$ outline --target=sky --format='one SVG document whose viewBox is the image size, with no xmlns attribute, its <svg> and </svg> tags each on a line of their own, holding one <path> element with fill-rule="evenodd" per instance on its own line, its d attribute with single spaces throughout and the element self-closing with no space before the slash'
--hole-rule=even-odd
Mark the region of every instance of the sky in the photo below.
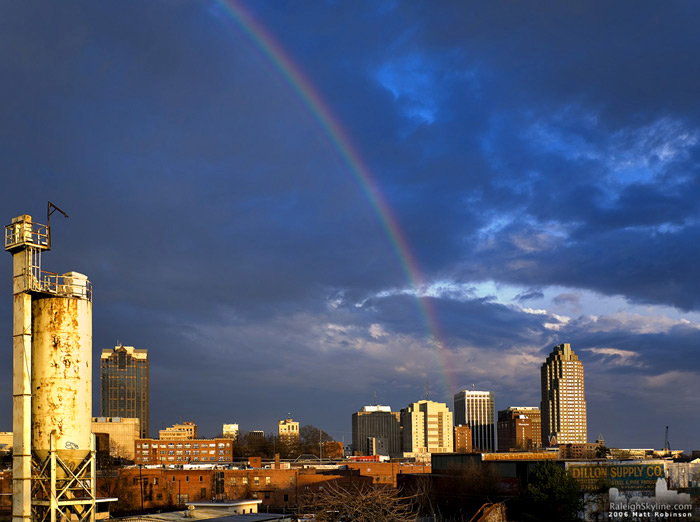
<svg viewBox="0 0 700 522">
<path fill-rule="evenodd" d="M 375 401 L 398 410 L 426 397 L 453 405 L 453 394 L 463 389 L 493 390 L 497 408 L 540 405 L 540 366 L 555 345 L 568 342 L 584 364 L 589 442 L 602 435 L 611 447 L 662 448 L 667 425 L 672 449 L 700 449 L 700 123 L 697 2 L 480 2 L 149 0 L 35 2 L 0 3 L 0 176 L 4 224 L 25 213 L 44 223 L 49 200 L 71 216 L 52 215 L 52 250 L 43 256 L 44 271 L 86 273 L 93 284 L 93 413 L 99 415 L 99 353 L 120 343 L 150 350 L 151 433 L 180 421 L 196 421 L 201 435 L 216 436 L 223 423 L 239 423 L 242 430 L 275 430 L 277 421 L 290 416 L 349 443 L 352 413 Z M 0 286 L 0 350 L 0 431 L 11 431 L 11 257 L 6 254 Z"/>
</svg>

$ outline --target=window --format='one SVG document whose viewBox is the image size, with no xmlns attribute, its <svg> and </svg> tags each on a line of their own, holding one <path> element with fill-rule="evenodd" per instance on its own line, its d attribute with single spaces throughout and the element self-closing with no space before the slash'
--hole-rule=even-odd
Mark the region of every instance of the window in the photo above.
<svg viewBox="0 0 700 522">
<path fill-rule="evenodd" d="M 176 478 L 174 474 L 172 477 L 172 482 L 175 482 Z"/>
<path fill-rule="evenodd" d="M 288 502 L 288 496 L 289 498 L 288 494 L 284 494 L 284 502 Z"/>
<path fill-rule="evenodd" d="M 236 486 L 236 478 L 234 477 L 235 478 L 231 478 L 230 485 L 232 486 Z"/>
<path fill-rule="evenodd" d="M 175 446 L 179 449 L 181 449 L 183 446 L 183 444 L 181 443 L 179 443 Z"/>
<path fill-rule="evenodd" d="M 214 455 L 216 454 L 216 450 L 210 450 L 209 453 L 210 454 Z"/>
<path fill-rule="evenodd" d="M 186 478 L 186 482 L 189 482 L 189 475 L 187 475 Z"/>
<path fill-rule="evenodd" d="M 199 482 L 203 482 L 203 477 L 201 474 L 199 477 Z"/>
<path fill-rule="evenodd" d="M 242 477 L 242 483 L 243 485 L 247 485 L 248 483 L 248 477 Z"/>
<path fill-rule="evenodd" d="M 265 476 L 265 481 L 266 485 L 270 485 L 271 483 L 271 477 L 267 476 L 266 478 Z"/>
<path fill-rule="evenodd" d="M 170 443 L 166 446 L 169 448 L 175 449 L 174 448 L 174 444 L 172 443 Z"/>
<path fill-rule="evenodd" d="M 159 483 L 159 479 L 158 477 L 154 477 L 153 482 L 154 485 L 158 485 Z"/>
<path fill-rule="evenodd" d="M 259 477 L 255 476 L 257 477 L 254 477 L 254 483 L 257 487 L 258 486 L 260 482 Z"/>
<path fill-rule="evenodd" d="M 199 448 L 199 444 L 198 443 L 194 443 L 193 446 L 193 448 Z"/>
<path fill-rule="evenodd" d="M 270 492 L 268 491 L 267 490 L 264 494 L 264 498 L 267 499 L 271 498 L 270 497 Z"/>
</svg>

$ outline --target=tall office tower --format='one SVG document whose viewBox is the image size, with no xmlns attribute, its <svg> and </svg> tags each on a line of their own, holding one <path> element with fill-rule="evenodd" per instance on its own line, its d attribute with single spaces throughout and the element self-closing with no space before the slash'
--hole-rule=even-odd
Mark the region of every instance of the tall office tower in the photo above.
<svg viewBox="0 0 700 522">
<path fill-rule="evenodd" d="M 453 416 L 446 404 L 426 400 L 416 402 L 401 410 L 402 445 L 404 454 L 453 453 Z"/>
<path fill-rule="evenodd" d="M 498 447 L 500 451 L 523 450 L 534 450 L 542 447 L 541 438 L 541 416 L 539 407 L 511 407 L 506 410 L 500 410 L 498 413 L 498 422 L 497 426 L 498 440 Z"/>
<path fill-rule="evenodd" d="M 117 417 L 138 418 L 140 422 L 140 438 L 149 438 L 149 370 L 148 351 L 144 349 L 136 349 L 130 346 L 117 345 L 113 350 L 103 348 L 101 356 L 101 417 Z"/>
<path fill-rule="evenodd" d="M 390 406 L 373 405 L 364 407 L 361 411 L 352 414 L 352 445 L 353 453 L 365 455 L 379 454 L 397 457 L 401 455 L 400 412 L 391 412 Z"/>
<path fill-rule="evenodd" d="M 288 444 L 293 444 L 298 442 L 300 436 L 299 427 L 299 423 L 294 421 L 290 418 L 278 421 L 278 435 L 280 442 Z"/>
<path fill-rule="evenodd" d="M 541 393 L 542 443 L 549 446 L 570 443 L 587 443 L 587 425 L 586 406 L 584 388 L 584 370 L 581 362 L 568 343 L 555 347 L 541 368 Z"/>
<path fill-rule="evenodd" d="M 454 395 L 455 425 L 469 425 L 472 435 L 472 450 L 476 452 L 492 452 L 496 450 L 494 425 L 495 417 L 495 401 L 493 392 L 485 391 L 463 390 Z"/>
</svg>

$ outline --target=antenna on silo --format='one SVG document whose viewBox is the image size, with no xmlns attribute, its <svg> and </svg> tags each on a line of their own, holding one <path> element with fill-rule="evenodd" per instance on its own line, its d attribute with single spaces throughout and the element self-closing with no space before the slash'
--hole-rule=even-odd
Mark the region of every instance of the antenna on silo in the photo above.
<svg viewBox="0 0 700 522">
<path fill-rule="evenodd" d="M 52 215 L 54 211 L 57 211 L 64 215 L 65 219 L 69 217 L 68 214 L 49 201 L 48 200 L 47 213 L 47 235 L 48 245 L 50 249 L 51 243 L 50 215 Z"/>
</svg>

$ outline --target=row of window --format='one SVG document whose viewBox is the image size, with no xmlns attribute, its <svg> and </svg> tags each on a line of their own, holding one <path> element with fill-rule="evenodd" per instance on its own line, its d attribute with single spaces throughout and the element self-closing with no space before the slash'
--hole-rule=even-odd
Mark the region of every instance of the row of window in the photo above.
<svg viewBox="0 0 700 522">
<path fill-rule="evenodd" d="M 145 463 L 177 462 L 195 462 L 206 461 L 213 462 L 211 461 L 227 462 L 231 460 L 230 457 L 218 456 L 220 457 L 213 456 L 209 457 L 205 456 L 194 456 L 190 457 L 174 456 L 163 456 L 159 458 L 154 457 L 153 460 L 147 456 L 142 457 L 137 455 L 136 462 Z"/>
<path fill-rule="evenodd" d="M 183 455 L 183 450 L 167 450 L 167 455 Z M 199 455 L 201 451 L 197 450 L 184 450 L 184 455 Z M 230 455 L 230 450 L 225 451 L 223 450 L 218 450 L 218 455 Z M 209 450 L 208 452 L 211 456 L 217 454 L 217 450 Z M 141 455 L 149 455 L 149 450 L 142 450 Z M 159 453 L 161 455 L 166 455 L 166 450 L 160 450 Z M 207 455 L 207 450 L 202 450 L 201 455 Z"/>
<path fill-rule="evenodd" d="M 184 448 L 200 448 L 200 444 L 202 448 L 215 448 L 218 446 L 219 448 L 230 447 L 230 443 L 184 443 Z M 152 446 L 154 448 L 176 448 L 180 449 L 183 448 L 183 443 L 179 443 L 158 444 L 153 443 Z M 149 448 L 149 443 L 137 443 L 136 446 L 138 448 Z"/>
</svg>

